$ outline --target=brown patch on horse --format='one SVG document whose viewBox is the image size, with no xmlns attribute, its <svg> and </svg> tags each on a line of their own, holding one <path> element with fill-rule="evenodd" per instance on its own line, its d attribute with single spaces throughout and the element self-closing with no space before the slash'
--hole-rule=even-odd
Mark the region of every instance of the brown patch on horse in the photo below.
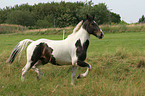
<svg viewBox="0 0 145 96">
<path fill-rule="evenodd" d="M 52 55 L 53 49 L 50 47 L 45 43 L 40 43 L 40 44 L 35 47 L 37 48 L 35 48 L 31 59 L 33 62 L 31 64 L 31 68 L 39 59 L 41 61 L 43 65 L 51 61 L 51 60 L 53 56 Z"/>
<path fill-rule="evenodd" d="M 78 60 L 84 61 L 86 59 L 87 53 L 87 49 L 89 45 L 89 40 L 86 40 L 83 44 L 82 46 L 81 41 L 80 39 L 76 41 L 78 42 L 75 43 L 76 49 L 77 47 L 76 54 L 77 58 L 78 56 Z"/>
<path fill-rule="evenodd" d="M 47 44 L 42 44 L 43 49 L 42 52 L 40 59 L 42 62 L 42 64 L 45 64 L 51 61 L 52 55 L 52 50 L 53 52 L 52 48 L 48 47 Z"/>
</svg>

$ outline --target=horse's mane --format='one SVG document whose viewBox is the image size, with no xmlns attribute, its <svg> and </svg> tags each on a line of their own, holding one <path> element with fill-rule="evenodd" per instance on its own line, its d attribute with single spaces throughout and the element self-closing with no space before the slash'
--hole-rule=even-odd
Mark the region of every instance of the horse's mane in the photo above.
<svg viewBox="0 0 145 96">
<path fill-rule="evenodd" d="M 74 29 L 72 35 L 74 33 L 82 26 L 83 20 L 79 22 Z"/>
<path fill-rule="evenodd" d="M 76 33 L 77 31 L 78 30 L 79 30 L 83 23 L 83 20 L 81 20 L 76 26 L 73 31 L 74 32 L 67 37 L 69 37 Z"/>
</svg>

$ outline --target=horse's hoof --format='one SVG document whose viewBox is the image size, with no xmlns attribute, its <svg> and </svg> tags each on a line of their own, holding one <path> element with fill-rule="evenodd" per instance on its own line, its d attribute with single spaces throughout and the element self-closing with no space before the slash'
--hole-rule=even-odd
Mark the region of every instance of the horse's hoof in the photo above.
<svg viewBox="0 0 145 96">
<path fill-rule="evenodd" d="M 79 75 L 78 74 L 77 79 L 80 79 L 82 77 Z"/>
<path fill-rule="evenodd" d="M 22 76 L 21 79 L 22 82 L 24 82 L 25 77 Z"/>
<path fill-rule="evenodd" d="M 72 87 L 74 84 L 75 83 L 71 83 Z"/>
<path fill-rule="evenodd" d="M 38 76 L 37 75 L 37 80 L 40 80 L 42 78 L 43 74 L 43 72 L 40 72 Z"/>
<path fill-rule="evenodd" d="M 41 77 L 37 76 L 37 80 L 40 80 L 40 78 Z"/>
</svg>

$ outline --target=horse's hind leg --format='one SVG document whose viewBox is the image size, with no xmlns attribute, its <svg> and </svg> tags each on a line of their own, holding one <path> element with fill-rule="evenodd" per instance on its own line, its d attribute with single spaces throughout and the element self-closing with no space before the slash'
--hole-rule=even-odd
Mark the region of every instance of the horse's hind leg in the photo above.
<svg viewBox="0 0 145 96">
<path fill-rule="evenodd" d="M 42 75 L 43 77 L 43 72 L 41 71 L 39 71 L 41 70 L 36 67 L 40 65 L 41 65 L 41 61 L 37 61 L 33 67 L 32 65 L 32 69 L 38 74 L 37 77 L 38 80 L 41 79 Z"/>
<path fill-rule="evenodd" d="M 36 66 L 33 66 L 32 69 L 38 74 L 37 77 L 38 80 L 41 79 L 42 75 L 43 77 L 43 72 L 39 70 Z"/>
<path fill-rule="evenodd" d="M 81 67 L 87 67 L 87 69 L 85 73 L 81 74 L 77 77 L 79 80 L 80 77 L 84 77 L 88 74 L 89 70 L 90 68 L 91 70 L 91 65 L 86 63 L 86 62 L 78 60 L 80 61 L 77 62 L 77 66 L 78 65 Z"/>
</svg>

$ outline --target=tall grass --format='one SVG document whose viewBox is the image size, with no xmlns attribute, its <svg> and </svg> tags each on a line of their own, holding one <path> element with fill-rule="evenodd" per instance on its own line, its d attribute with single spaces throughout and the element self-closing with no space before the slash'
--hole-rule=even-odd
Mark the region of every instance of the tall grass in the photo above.
<svg viewBox="0 0 145 96">
<path fill-rule="evenodd" d="M 100 28 L 104 31 L 102 32 L 109 33 L 117 33 L 132 32 L 145 32 L 145 24 L 137 24 L 133 25 L 101 25 Z M 45 30 L 41 29 L 43 30 L 36 30 L 35 33 L 33 29 L 31 33 L 31 31 L 27 31 L 22 34 L 36 34 L 34 35 L 38 34 L 41 35 L 39 34 L 43 35 L 46 34 L 44 35 L 60 34 L 58 35 L 62 34 L 62 33 L 64 29 L 66 33 L 64 34 L 68 34 L 72 33 L 72 31 L 73 27 L 69 27 L 65 28 L 56 28 L 58 29 L 53 28 L 49 28 Z"/>
<path fill-rule="evenodd" d="M 62 34 L 63 30 L 65 30 L 66 34 L 68 34 L 72 33 L 72 31 L 73 27 L 59 28 L 53 28 L 37 29 L 30 29 L 30 31 L 27 27 L 16 25 L 1 24 L 0 27 L 0 34 L 4 34 L 19 33 L 25 34 L 29 35 L 27 34 L 32 35 L 32 34 L 35 35 L 47 35 L 58 34 L 58 35 Z M 101 29 L 106 33 L 117 33 L 132 32 L 145 32 L 145 24 L 135 24 L 127 25 L 123 24 L 119 24 L 117 25 L 100 25 Z"/>
<path fill-rule="evenodd" d="M 15 33 L 22 32 L 26 30 L 28 30 L 28 28 L 20 25 L 16 25 L 4 24 L 0 24 L 0 34 L 6 34 Z"/>
<path fill-rule="evenodd" d="M 40 81 L 37 81 L 36 76 L 37 74 L 31 70 L 27 73 L 25 82 L 23 84 L 20 80 L 21 72 L 22 67 L 24 66 L 26 61 L 26 56 L 22 57 L 21 61 L 19 62 L 16 61 L 13 65 L 6 64 L 4 63 L 6 60 L 8 56 L 9 55 L 5 52 L 2 53 L 3 56 L 0 61 L 2 61 L 0 65 L 1 69 L 0 76 L 1 80 L 0 81 L 0 95 L 12 95 L 18 96 L 22 95 L 33 96 L 40 95 L 44 95 L 63 96 L 61 95 L 70 96 L 82 96 L 80 95 L 87 96 L 117 96 L 121 95 L 122 96 L 143 96 L 145 93 L 145 83 L 144 72 L 145 66 L 143 66 L 139 68 L 137 67 L 143 59 L 140 59 L 137 57 L 142 56 L 142 58 L 145 58 L 144 54 L 137 55 L 135 56 L 131 53 L 127 54 L 125 49 L 122 50 L 120 49 L 115 52 L 115 54 L 111 54 L 105 53 L 100 56 L 95 55 L 97 56 L 90 57 L 86 60 L 92 65 L 92 70 L 91 70 L 86 78 L 75 80 L 75 85 L 71 87 L 70 83 L 71 67 L 69 66 L 61 67 L 57 67 L 49 64 L 41 67 L 41 71 L 42 69 L 44 73 L 44 75 Z M 87 69 L 79 68 L 77 74 L 84 72 Z"/>
<path fill-rule="evenodd" d="M 124 24 L 122 25 L 101 25 L 102 30 L 105 32 L 108 32 L 111 33 L 109 32 L 114 33 L 129 32 L 145 32 L 145 24 L 136 24 L 132 25 L 134 24 L 130 25 L 126 25 Z"/>
<path fill-rule="evenodd" d="M 2 45 L 0 48 L 0 95 L 3 96 L 133 96 L 144 96 L 145 92 L 145 65 L 144 67 L 145 53 L 144 49 L 145 47 L 145 32 L 132 32 L 130 33 L 115 33 L 105 34 L 105 37 L 101 40 L 97 40 L 95 36 L 91 36 L 91 40 L 90 45 L 88 51 L 88 56 L 86 60 L 87 63 L 91 64 L 92 68 L 86 78 L 76 79 L 75 84 L 73 87 L 70 83 L 71 79 L 71 70 L 72 72 L 71 66 L 58 67 L 50 64 L 44 65 L 39 68 L 44 72 L 42 79 L 38 81 L 36 78 L 37 74 L 31 69 L 26 75 L 25 82 L 22 83 L 20 79 L 21 75 L 21 70 L 24 66 L 26 62 L 26 56 L 24 51 L 22 55 L 20 62 L 16 59 L 13 64 L 6 64 L 5 62 L 10 54 L 14 46 L 20 41 L 26 38 L 29 38 L 35 40 L 41 38 L 58 39 L 62 39 L 62 35 L 38 35 L 22 34 L 0 35 L 0 44 Z M 78 68 L 77 75 L 86 71 L 86 68 Z"/>
</svg>

